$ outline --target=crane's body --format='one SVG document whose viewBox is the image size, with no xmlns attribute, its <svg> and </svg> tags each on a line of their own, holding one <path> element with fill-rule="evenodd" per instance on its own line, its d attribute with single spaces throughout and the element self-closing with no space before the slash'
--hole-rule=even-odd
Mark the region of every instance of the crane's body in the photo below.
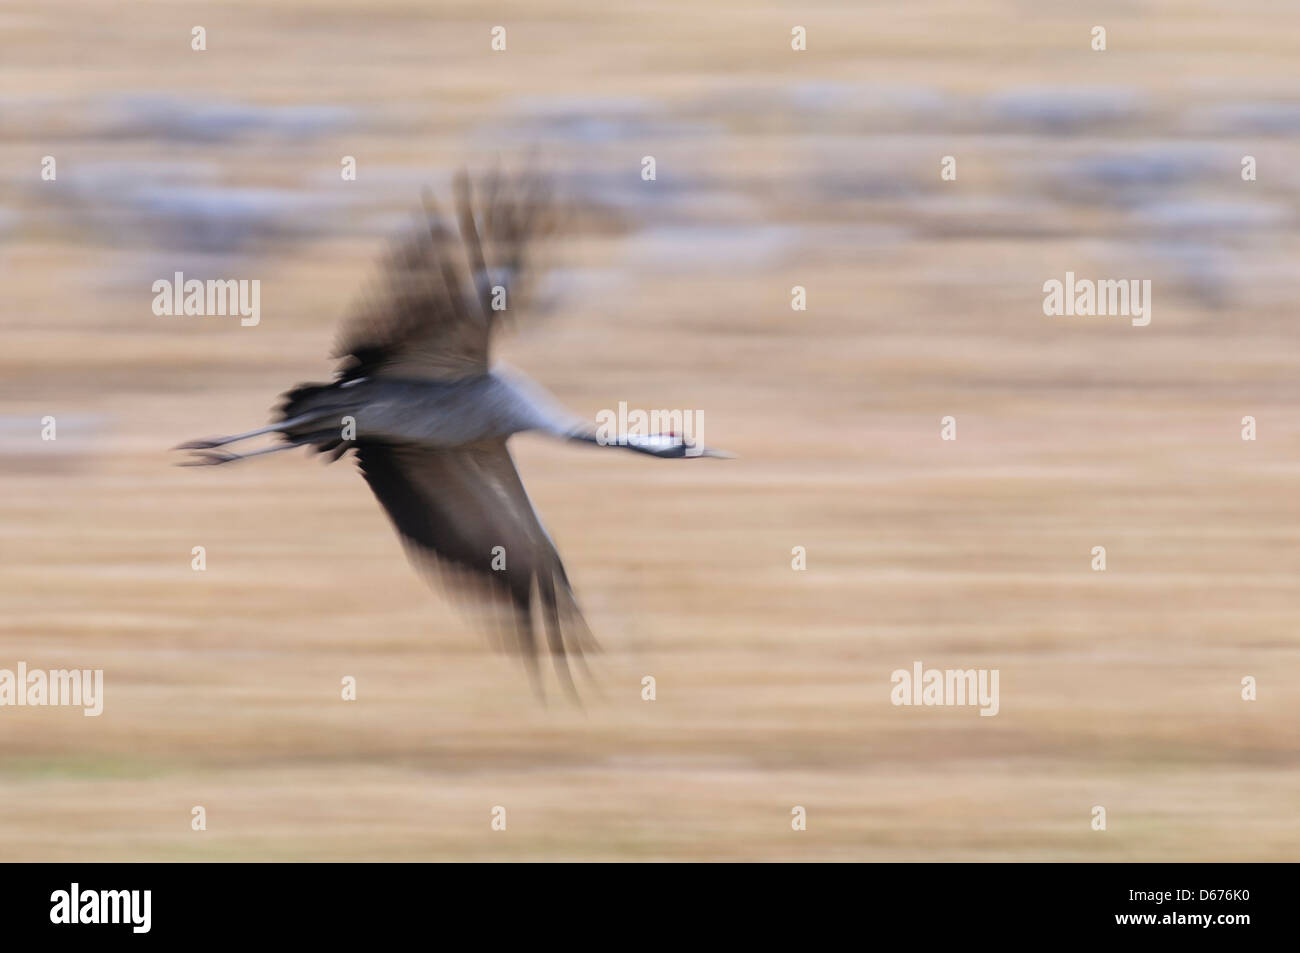
<svg viewBox="0 0 1300 953">
<path fill-rule="evenodd" d="M 285 421 L 304 418 L 284 432 L 292 438 L 327 430 L 342 433 L 345 417 L 350 418 L 358 439 L 392 443 L 414 443 L 433 448 L 450 449 L 487 440 L 503 439 L 520 432 L 537 429 L 563 437 L 581 429 L 575 420 L 567 420 L 553 408 L 543 405 L 511 376 L 494 370 L 484 375 L 453 382 L 379 378 L 360 378 L 328 384 L 302 385 L 290 393 L 281 414 Z"/>
</svg>

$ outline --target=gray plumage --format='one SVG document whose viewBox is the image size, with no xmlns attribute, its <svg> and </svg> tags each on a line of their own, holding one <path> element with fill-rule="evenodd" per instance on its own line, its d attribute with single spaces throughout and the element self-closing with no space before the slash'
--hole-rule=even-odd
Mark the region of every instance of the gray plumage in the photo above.
<svg viewBox="0 0 1300 953">
<path fill-rule="evenodd" d="M 359 467 L 418 568 L 442 577 L 450 592 L 497 609 L 539 692 L 537 613 L 561 684 L 576 697 L 567 661 L 595 648 L 559 556 L 528 497 L 505 442 L 516 432 L 537 431 L 561 438 L 599 444 L 594 431 L 521 376 L 490 367 L 490 342 L 503 315 L 517 312 L 530 285 L 527 254 L 531 241 L 553 229 L 556 211 L 546 183 L 536 177 L 510 181 L 497 174 L 480 183 L 475 203 L 467 176 L 456 177 L 456 231 L 427 196 L 423 226 L 391 250 L 377 285 L 345 322 L 335 356 L 342 361 L 335 382 L 302 384 L 285 394 L 274 424 L 239 435 L 189 442 L 178 448 L 197 451 L 183 466 L 216 465 L 304 445 L 334 460 L 354 450 Z M 609 445 L 661 457 L 727 456 L 705 448 L 690 447 L 672 434 L 622 438 Z M 275 433 L 283 443 L 241 455 L 215 449 L 226 444 L 267 433 Z M 494 286 L 504 290 L 507 311 L 493 310 Z"/>
</svg>

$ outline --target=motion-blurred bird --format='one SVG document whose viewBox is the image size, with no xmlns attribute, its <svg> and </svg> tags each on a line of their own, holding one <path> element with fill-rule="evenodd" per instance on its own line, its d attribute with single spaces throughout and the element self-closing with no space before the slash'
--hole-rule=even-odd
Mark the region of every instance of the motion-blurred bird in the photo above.
<svg viewBox="0 0 1300 953">
<path fill-rule="evenodd" d="M 198 451 L 182 465 L 209 467 L 305 445 L 335 460 L 354 449 L 362 472 L 419 569 L 437 570 L 453 595 L 470 595 L 503 612 L 535 688 L 541 693 L 534 609 L 538 604 L 559 681 L 576 698 L 567 658 L 596 648 L 556 550 L 530 502 L 506 444 L 510 435 L 534 430 L 564 439 L 619 447 L 659 457 L 729 456 L 666 434 L 599 439 L 595 430 L 560 408 L 533 383 L 489 366 L 490 341 L 504 311 L 493 309 L 494 296 L 515 312 L 528 287 L 527 252 L 530 241 L 553 229 L 556 210 L 546 181 L 538 177 L 509 180 L 497 173 L 481 183 L 475 203 L 468 178 L 462 173 L 454 181 L 458 229 L 454 229 L 427 196 L 423 226 L 389 253 L 378 288 L 346 322 L 334 357 L 342 359 L 333 383 L 302 383 L 285 394 L 274 424 L 244 433 L 181 444 L 177 449 Z M 283 443 L 239 455 L 213 449 L 265 433 L 276 433 Z"/>
</svg>

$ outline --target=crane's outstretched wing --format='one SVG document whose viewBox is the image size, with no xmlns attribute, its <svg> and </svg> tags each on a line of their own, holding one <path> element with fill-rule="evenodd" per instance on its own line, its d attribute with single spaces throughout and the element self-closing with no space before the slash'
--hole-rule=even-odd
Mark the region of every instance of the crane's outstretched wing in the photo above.
<svg viewBox="0 0 1300 953">
<path fill-rule="evenodd" d="M 453 381 L 487 373 L 491 337 L 499 315 L 512 313 L 527 296 L 530 242 L 553 227 L 555 219 L 549 184 L 539 176 L 507 178 L 501 173 L 490 175 L 473 188 L 464 172 L 455 177 L 456 221 L 454 227 L 427 196 L 423 220 L 414 234 L 391 249 L 375 284 L 344 323 L 334 357 L 342 359 L 341 377 L 382 376 Z M 492 288 L 504 289 L 504 301 Z"/>
<path fill-rule="evenodd" d="M 539 605 L 550 653 L 562 686 L 577 698 L 567 660 L 571 653 L 581 662 L 583 653 L 598 648 L 579 610 L 559 556 L 530 502 L 504 441 L 489 441 L 456 451 L 362 442 L 358 446 L 358 462 L 365 478 L 387 512 L 416 567 L 441 576 L 449 591 L 456 596 L 468 595 L 504 610 L 512 640 L 524 659 L 535 686 L 541 687 L 538 666 L 539 643 L 533 620 L 533 608 Z"/>
</svg>

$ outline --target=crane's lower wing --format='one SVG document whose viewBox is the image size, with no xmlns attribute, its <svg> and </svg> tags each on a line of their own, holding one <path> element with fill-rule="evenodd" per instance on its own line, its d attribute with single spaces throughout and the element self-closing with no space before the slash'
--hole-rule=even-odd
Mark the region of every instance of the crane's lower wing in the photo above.
<svg viewBox="0 0 1300 953">
<path fill-rule="evenodd" d="M 538 606 L 559 680 L 576 697 L 567 659 L 570 654 L 577 658 L 597 647 L 578 607 L 559 555 L 529 500 L 503 439 L 453 451 L 359 441 L 357 452 L 362 473 L 389 516 L 416 568 L 441 577 L 448 590 L 458 598 L 468 597 L 504 611 L 512 641 L 523 656 L 535 685 L 540 685 L 538 666 L 539 642 L 534 624 L 534 608 Z"/>
</svg>

